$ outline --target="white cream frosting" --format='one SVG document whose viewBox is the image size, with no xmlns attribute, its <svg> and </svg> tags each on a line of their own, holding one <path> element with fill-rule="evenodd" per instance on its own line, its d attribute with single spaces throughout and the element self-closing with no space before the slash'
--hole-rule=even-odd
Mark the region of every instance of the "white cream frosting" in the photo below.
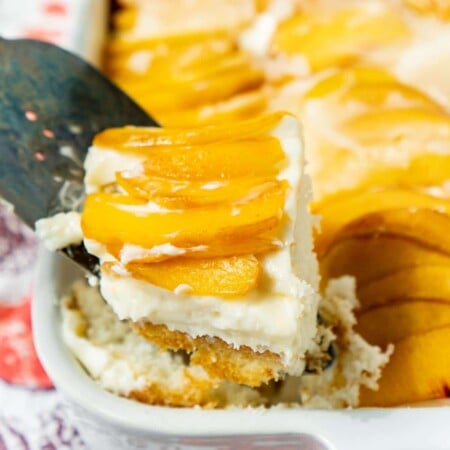
<svg viewBox="0 0 450 450">
<path fill-rule="evenodd" d="M 251 25 L 240 35 L 240 44 L 242 48 L 258 56 L 263 56 L 268 53 L 271 41 L 274 33 L 279 23 L 291 15 L 295 9 L 295 3 L 291 0 L 272 0 L 269 4 L 267 10 L 259 14 L 253 21 Z"/>
<path fill-rule="evenodd" d="M 73 244 L 79 244 L 83 241 L 83 236 L 80 223 L 80 214 L 76 212 L 70 212 L 66 213 L 59 213 L 51 217 L 40 219 L 35 224 L 36 233 L 48 249 L 52 251 L 58 250 Z"/>
<path fill-rule="evenodd" d="M 420 89 L 425 91 L 430 95 L 448 107 L 450 106 L 450 64 L 442 62 L 450 60 L 450 29 L 442 30 L 442 27 L 436 27 L 439 31 L 428 35 L 426 38 L 414 44 L 403 53 L 393 67 L 393 71 L 403 80 L 416 86 Z"/>
<path fill-rule="evenodd" d="M 93 193 L 98 191 L 99 187 L 115 182 L 116 171 L 129 171 L 133 173 L 139 165 L 146 158 L 135 153 L 121 153 L 111 149 L 99 148 L 94 146 L 89 149 L 84 165 L 86 173 L 85 178 L 85 189 L 87 194 Z"/>
<path fill-rule="evenodd" d="M 122 264 L 126 264 L 133 260 L 142 259 L 148 257 L 161 255 L 174 256 L 179 256 L 185 254 L 186 250 L 182 248 L 179 248 L 171 244 L 164 244 L 156 246 L 151 249 L 146 249 L 139 246 L 129 244 L 125 244 L 122 248 L 120 254 L 120 260 Z"/>
</svg>

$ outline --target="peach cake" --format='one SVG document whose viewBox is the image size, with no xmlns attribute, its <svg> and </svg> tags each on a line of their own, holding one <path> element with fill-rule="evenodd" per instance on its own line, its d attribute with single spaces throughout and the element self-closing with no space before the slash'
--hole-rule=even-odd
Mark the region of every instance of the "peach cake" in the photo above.
<svg viewBox="0 0 450 450">
<path fill-rule="evenodd" d="M 165 1 L 126 0 L 127 7 L 116 15 L 115 31 L 110 41 L 106 67 L 108 74 L 165 126 L 230 122 L 271 110 L 285 109 L 299 116 L 304 126 L 309 173 L 312 177 L 316 201 L 312 206 L 313 213 L 322 216 L 321 231 L 314 237 L 324 288 L 330 278 L 346 274 L 356 276 L 360 304 L 357 329 L 369 342 L 384 347 L 393 341 L 396 349 L 383 373 L 378 392 L 363 390 L 360 404 L 384 406 L 416 402 L 447 395 L 449 312 L 448 294 L 449 254 L 441 230 L 448 228 L 448 108 L 450 96 L 448 79 L 449 31 L 449 2 L 439 0 L 344 0 L 337 2 L 326 0 L 275 0 L 211 2 L 206 0 L 177 0 L 177 8 L 168 8 Z M 155 83 L 161 88 L 155 93 L 147 88 Z M 332 373 L 328 370 L 321 375 L 322 382 Z M 173 96 L 164 97 L 159 93 L 171 90 Z M 290 385 L 293 377 L 287 377 L 283 385 Z M 406 372 L 409 383 L 401 383 Z"/>
<path fill-rule="evenodd" d="M 244 122 L 193 129 L 125 128 L 107 130 L 96 136 L 85 162 L 87 196 L 81 221 L 85 247 L 101 261 L 101 293 L 119 318 L 131 320 L 138 331 L 162 348 L 187 351 L 193 360 L 214 375 L 240 383 L 255 386 L 286 374 L 302 375 L 316 332 L 318 301 L 318 278 L 316 258 L 312 250 L 311 219 L 307 211 L 309 182 L 303 171 L 303 154 L 300 125 L 294 117 L 281 112 Z"/>
<path fill-rule="evenodd" d="M 279 403 L 324 407 L 357 406 L 361 386 L 373 390 L 392 349 L 384 352 L 366 342 L 353 330 L 355 319 L 352 311 L 357 305 L 353 281 L 349 277 L 331 281 L 320 296 L 318 292 L 318 267 L 312 244 L 312 217 L 307 210 L 310 193 L 309 180 L 303 171 L 304 164 L 300 125 L 294 117 L 285 113 L 275 113 L 231 125 L 184 129 L 127 127 L 107 130 L 97 135 L 85 161 L 87 197 L 82 215 L 72 212 L 40 220 L 35 227 L 49 248 L 56 249 L 83 240 L 89 251 L 98 256 L 101 263 L 100 287 L 88 287 L 84 281 L 77 282 L 62 303 L 64 340 L 89 373 L 102 387 L 120 395 L 151 404 L 215 407 L 271 405 Z"/>
</svg>

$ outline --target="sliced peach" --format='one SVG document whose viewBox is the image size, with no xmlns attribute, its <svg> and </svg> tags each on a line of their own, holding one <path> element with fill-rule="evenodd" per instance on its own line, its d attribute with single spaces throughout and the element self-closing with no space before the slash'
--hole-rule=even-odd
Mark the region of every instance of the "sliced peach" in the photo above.
<svg viewBox="0 0 450 450">
<path fill-rule="evenodd" d="M 335 278 L 347 274 L 356 277 L 358 287 L 363 287 L 366 283 L 402 269 L 427 265 L 441 265 L 450 264 L 450 257 L 434 251 L 402 237 L 392 237 L 381 234 L 379 236 L 357 237 L 342 239 L 337 239 L 320 260 L 320 269 L 324 284 L 331 278 Z"/>
<path fill-rule="evenodd" d="M 137 278 L 169 290 L 184 289 L 184 293 L 190 295 L 231 297 L 244 295 L 256 286 L 260 270 L 260 264 L 254 256 L 236 256 L 228 258 L 204 259 L 177 259 L 150 264 L 136 263 L 129 263 L 126 267 L 133 277 Z"/>
<path fill-rule="evenodd" d="M 368 86 L 377 85 L 383 83 L 395 82 L 395 77 L 388 72 L 382 69 L 373 67 L 363 67 L 357 67 L 346 70 L 340 70 L 318 81 L 305 95 L 305 99 L 319 99 L 336 93 L 344 88 L 346 89 L 351 86 L 358 85 Z"/>
<path fill-rule="evenodd" d="M 315 11 L 295 15 L 281 23 L 273 39 L 273 50 L 292 55 L 305 55 L 313 72 L 329 67 L 345 65 L 359 58 L 364 52 L 381 47 L 386 44 L 398 43 L 408 38 L 410 32 L 405 22 L 395 13 L 386 9 L 375 11 L 362 8 L 350 8 L 334 12 L 327 10 L 323 12 Z"/>
<path fill-rule="evenodd" d="M 421 186 L 439 185 L 450 179 L 450 155 L 446 154 L 432 153 L 426 153 L 412 157 L 407 165 L 398 167 L 390 166 L 387 164 L 379 164 L 373 163 L 359 186 L 364 187 L 387 185 Z"/>
<path fill-rule="evenodd" d="M 383 347 L 392 342 L 394 343 L 408 336 L 425 332 L 435 328 L 446 326 L 450 327 L 450 303 L 431 300 L 423 300 L 419 301 L 411 300 L 405 300 L 372 308 L 358 315 L 358 320 L 355 330 L 363 336 L 369 343 Z"/>
<path fill-rule="evenodd" d="M 163 81 L 170 80 L 175 83 L 180 80 L 176 76 L 179 71 L 183 71 L 181 78 L 185 79 L 189 77 L 192 79 L 198 77 L 199 71 L 206 66 L 214 67 L 215 63 L 228 60 L 230 56 L 243 54 L 237 50 L 235 42 L 229 38 L 212 36 L 211 38 L 193 42 L 189 42 L 182 46 L 178 46 L 171 43 L 167 44 L 164 39 L 155 44 L 150 43 L 140 49 L 131 48 L 118 54 L 112 54 L 107 60 L 107 66 L 108 74 L 119 80 L 133 82 L 145 78 L 150 81 L 158 81 L 163 77 Z M 135 64 L 136 59 L 150 62 L 145 66 Z"/>
<path fill-rule="evenodd" d="M 260 69 L 250 66 L 235 70 L 231 70 L 215 73 L 203 79 L 182 81 L 175 83 L 160 78 L 159 83 L 155 82 L 150 85 L 148 80 L 144 79 L 130 83 L 118 83 L 131 97 L 136 99 L 141 104 L 149 104 L 154 111 L 163 111 L 172 110 L 178 108 L 193 107 L 201 105 L 206 103 L 219 101 L 246 90 L 253 89 L 261 85 L 265 79 L 263 73 Z"/>
<path fill-rule="evenodd" d="M 381 210 L 385 210 L 401 208 L 426 208 L 438 211 L 443 213 L 450 214 L 450 200 L 445 198 L 430 195 L 415 189 L 411 189 L 404 187 L 388 187 L 384 188 L 374 188 L 370 190 L 360 189 L 346 191 L 326 198 L 312 205 L 312 213 L 322 216 L 321 231 L 317 236 L 316 249 L 321 257 L 324 254 L 329 245 L 333 242 L 338 232 L 347 224 L 364 215 Z"/>
<path fill-rule="evenodd" d="M 246 202 L 185 210 L 174 210 L 162 209 L 153 203 L 149 203 L 123 195 L 117 194 L 98 193 L 87 196 L 82 217 L 82 225 L 83 233 L 86 238 L 95 240 L 105 245 L 131 244 L 150 249 L 158 245 L 169 243 L 184 248 L 200 245 L 207 245 L 213 241 L 223 239 L 240 240 L 263 233 L 276 232 L 283 215 L 285 198 L 285 183 L 278 183 L 277 187 L 266 192 L 262 195 Z"/>
<path fill-rule="evenodd" d="M 396 81 L 388 81 L 388 82 L 368 84 L 358 84 L 350 87 L 342 96 L 341 101 L 347 102 L 350 101 L 357 101 L 371 107 L 376 108 L 384 107 L 419 108 L 437 112 L 442 112 L 443 108 L 424 93 L 412 87 Z"/>
<path fill-rule="evenodd" d="M 378 391 L 373 391 L 366 388 L 361 389 L 360 406 L 392 406 L 428 400 L 438 398 L 448 397 L 450 392 L 450 353 L 447 348 L 450 341 L 450 327 L 446 326 L 422 333 L 409 336 L 397 342 L 391 359 L 383 371 Z"/>
<path fill-rule="evenodd" d="M 401 82 L 388 72 L 378 68 L 362 66 L 340 71 L 332 74 L 318 81 L 305 95 L 305 100 L 316 99 L 323 99 L 331 95 L 336 96 L 336 100 L 341 104 L 347 102 L 360 102 L 371 108 L 390 107 L 419 107 L 438 112 L 443 112 L 443 108 L 436 102 L 427 95 L 416 89 Z"/>
<path fill-rule="evenodd" d="M 398 237 L 412 241 L 424 247 L 441 253 L 450 257 L 450 235 L 447 234 L 446 230 L 450 230 L 450 215 L 428 209 L 411 207 L 409 208 L 386 210 L 376 212 L 365 215 L 345 226 L 336 238 L 337 240 L 357 236 L 365 237 L 380 236 L 385 236 Z"/>
<path fill-rule="evenodd" d="M 172 49 L 182 48 L 183 49 L 201 42 L 213 41 L 217 39 L 224 40 L 230 40 L 230 32 L 223 30 L 216 30 L 212 31 L 197 31 L 189 33 L 185 33 L 176 35 L 172 34 L 164 37 L 152 37 L 144 39 L 131 40 L 118 38 L 119 39 L 113 39 L 109 42 L 108 51 L 112 57 L 119 54 L 151 49 L 160 48 L 164 51 L 164 47 Z"/>
<path fill-rule="evenodd" d="M 174 129 L 143 127 L 125 127 L 109 129 L 100 133 L 95 136 L 93 144 L 98 147 L 109 149 L 113 148 L 119 151 L 143 152 L 156 146 L 189 145 L 194 145 L 207 144 L 266 135 L 277 126 L 286 113 L 281 112 L 277 112 L 241 122 L 221 124 L 191 129 Z"/>
<path fill-rule="evenodd" d="M 448 141 L 450 137 L 450 116 L 442 112 L 438 112 L 420 108 L 400 108 L 385 110 L 376 110 L 359 115 L 347 121 L 342 127 L 343 133 L 353 137 L 362 146 L 375 146 L 381 148 L 388 146 L 398 146 L 406 143 L 410 146 L 412 151 L 434 151 L 441 149 L 448 149 Z"/>
<path fill-rule="evenodd" d="M 286 162 L 286 157 L 279 140 L 274 137 L 266 137 L 204 145 L 188 146 L 156 147 L 146 152 L 147 158 L 143 164 L 144 174 L 151 177 L 160 177 L 163 173 L 174 180 L 207 181 L 224 180 L 243 177 L 258 177 L 275 176 Z"/>
<path fill-rule="evenodd" d="M 446 20 L 450 20 L 450 3 L 446 0 L 403 0 L 406 5 L 412 9 L 420 13 L 425 14 L 431 14 L 435 15 L 441 19 Z"/>
<path fill-rule="evenodd" d="M 132 46 L 115 54 L 109 59 L 107 70 L 116 83 L 120 86 L 145 109 L 165 124 L 170 123 L 166 116 L 172 117 L 186 109 L 195 111 L 204 106 L 216 107 L 216 103 L 220 103 L 249 90 L 259 89 L 263 85 L 264 77 L 262 70 L 255 66 L 251 57 L 246 53 L 239 50 L 234 39 L 227 36 L 217 36 L 213 34 L 207 34 L 193 39 L 188 37 L 185 42 L 173 38 L 169 39 L 164 38 L 146 42 L 147 46 L 140 47 Z M 197 114 L 197 123 L 202 122 L 203 115 Z M 181 126 L 186 126 L 186 122 L 181 122 Z"/>
<path fill-rule="evenodd" d="M 263 192 L 276 186 L 277 181 L 269 177 L 261 178 L 247 177 L 234 180 L 226 180 L 206 182 L 192 181 L 181 181 L 164 178 L 150 177 L 144 175 L 128 178 L 126 173 L 117 173 L 117 183 L 128 193 L 134 197 L 152 200 L 159 204 L 172 208 L 188 208 L 215 204 L 227 201 L 232 202 L 244 198 L 252 198 L 259 195 Z"/>
<path fill-rule="evenodd" d="M 177 81 L 188 80 L 197 81 L 201 81 L 221 75 L 232 74 L 238 74 L 242 75 L 246 72 L 255 69 L 248 54 L 240 51 L 229 52 L 225 55 L 221 54 L 213 54 L 215 60 L 204 59 L 201 51 L 198 51 L 198 55 L 187 62 L 183 61 L 180 65 Z M 263 81 L 263 75 L 259 70 L 260 76 L 260 80 Z"/>
<path fill-rule="evenodd" d="M 360 301 L 362 312 L 377 305 L 382 305 L 404 299 L 430 299 L 446 301 L 450 304 L 450 265 L 446 265 L 426 266 L 424 265 L 416 267 L 405 268 L 370 282 L 366 284 L 357 290 L 358 297 Z"/>
<path fill-rule="evenodd" d="M 357 152 L 336 146 L 328 142 L 323 142 L 314 148 L 315 155 L 314 159 L 315 165 L 312 175 L 315 186 L 316 198 L 335 197 L 335 193 L 347 190 L 357 190 L 375 189 L 381 186 L 394 188 L 398 187 L 416 189 L 423 187 L 440 185 L 449 180 L 450 166 L 450 153 L 443 152 L 439 153 L 426 152 L 414 154 L 414 146 L 407 148 L 407 153 L 403 151 L 400 157 L 401 161 L 396 161 L 392 159 L 394 147 L 389 150 L 372 151 L 367 154 L 363 151 Z M 409 150 L 413 150 L 412 154 L 408 154 Z M 328 163 L 333 160 L 333 164 Z"/>
<path fill-rule="evenodd" d="M 187 108 L 170 111 L 165 111 L 155 115 L 156 119 L 164 126 L 169 127 L 194 127 L 201 124 L 208 125 L 213 124 L 228 123 L 247 120 L 262 114 L 265 110 L 267 106 L 269 97 L 267 88 L 263 87 L 257 89 L 249 90 L 235 95 L 228 99 L 213 104 L 203 105 L 193 108 Z"/>
</svg>

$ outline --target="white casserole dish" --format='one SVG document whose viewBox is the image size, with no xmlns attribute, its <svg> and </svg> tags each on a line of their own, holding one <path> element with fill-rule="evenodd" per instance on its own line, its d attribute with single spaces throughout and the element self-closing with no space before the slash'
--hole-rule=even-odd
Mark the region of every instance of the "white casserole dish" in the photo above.
<svg viewBox="0 0 450 450">
<path fill-rule="evenodd" d="M 381 409 L 337 410 L 330 411 L 274 408 L 270 409 L 249 409 L 215 410 L 187 409 L 149 406 L 118 397 L 105 391 L 93 382 L 64 345 L 61 335 L 61 321 L 58 303 L 62 295 L 68 292 L 73 281 L 84 276 L 67 258 L 42 250 L 39 258 L 33 306 L 33 323 L 35 344 L 40 358 L 46 370 L 65 400 L 65 406 L 70 417 L 90 449 L 127 450 L 143 449 L 186 450 L 214 449 L 227 450 L 273 449 L 322 450 L 334 449 L 339 450 L 439 450 L 450 449 L 450 406 Z M 408 383 L 408 373 L 403 382 Z"/>
</svg>

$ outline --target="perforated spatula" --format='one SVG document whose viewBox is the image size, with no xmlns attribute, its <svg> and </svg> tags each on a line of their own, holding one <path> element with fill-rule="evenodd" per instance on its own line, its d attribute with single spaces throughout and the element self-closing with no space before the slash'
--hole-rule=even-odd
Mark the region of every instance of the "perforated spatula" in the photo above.
<svg viewBox="0 0 450 450">
<path fill-rule="evenodd" d="M 0 196 L 12 204 L 17 215 L 33 229 L 36 220 L 62 212 L 79 210 L 83 202 L 83 160 L 94 135 L 103 129 L 127 125 L 156 126 L 156 122 L 124 93 L 96 69 L 78 57 L 54 45 L 32 40 L 6 40 L 0 39 Z M 62 250 L 73 260 L 95 274 L 98 267 L 96 258 L 86 252 L 83 246 L 72 246 Z"/>
</svg>

